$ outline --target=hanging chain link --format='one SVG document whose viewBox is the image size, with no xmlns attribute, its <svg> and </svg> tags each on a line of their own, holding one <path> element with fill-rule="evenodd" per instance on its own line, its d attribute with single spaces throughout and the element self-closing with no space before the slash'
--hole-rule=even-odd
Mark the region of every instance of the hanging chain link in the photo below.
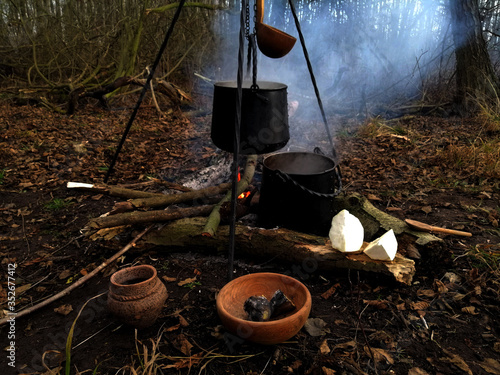
<svg viewBox="0 0 500 375">
<path fill-rule="evenodd" d="M 255 0 L 253 6 L 253 16 L 254 26 L 250 35 L 250 0 L 246 4 L 246 20 L 245 18 L 246 37 L 248 41 L 247 64 L 246 74 L 249 76 L 252 69 L 252 83 L 251 87 L 252 91 L 257 91 L 259 88 L 257 84 L 257 53 L 256 30 L 256 14 L 257 4 L 256 0 Z"/>
<path fill-rule="evenodd" d="M 250 8 L 249 1 L 247 1 L 246 3 L 246 7 L 245 24 L 245 36 L 247 39 L 248 40 L 250 33 Z"/>
</svg>

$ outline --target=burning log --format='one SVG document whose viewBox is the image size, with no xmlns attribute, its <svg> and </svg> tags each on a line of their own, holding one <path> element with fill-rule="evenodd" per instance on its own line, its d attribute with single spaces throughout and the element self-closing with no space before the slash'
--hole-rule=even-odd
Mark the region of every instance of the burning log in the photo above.
<svg viewBox="0 0 500 375">
<path fill-rule="evenodd" d="M 232 195 L 230 190 L 223 199 L 216 205 L 208 218 L 205 226 L 202 232 L 203 236 L 211 237 L 214 236 L 220 223 L 221 219 L 220 210 L 224 203 L 229 202 Z M 237 187 L 237 193 L 238 195 L 242 194 L 251 182 L 253 178 L 257 161 L 257 155 L 249 155 L 247 158 L 246 164 L 243 175 L 238 182 Z"/>
</svg>

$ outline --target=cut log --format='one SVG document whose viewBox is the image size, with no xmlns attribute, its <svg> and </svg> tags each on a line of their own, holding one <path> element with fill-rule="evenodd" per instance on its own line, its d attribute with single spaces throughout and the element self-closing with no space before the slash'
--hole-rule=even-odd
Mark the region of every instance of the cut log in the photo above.
<svg viewBox="0 0 500 375">
<path fill-rule="evenodd" d="M 295 269 L 303 273 L 313 272 L 320 270 L 349 269 L 380 273 L 387 275 L 400 283 L 410 285 L 415 272 L 415 265 L 414 261 L 397 254 L 395 259 L 391 262 L 373 260 L 361 253 L 355 254 L 346 254 L 333 249 L 326 237 L 311 235 L 284 229 L 265 229 L 236 225 L 236 249 L 249 255 L 291 263 L 291 271 Z M 195 217 L 178 220 L 170 223 L 160 230 L 149 234 L 145 237 L 145 241 L 152 244 L 163 246 L 165 251 L 192 251 L 214 251 L 225 252 L 227 247 L 229 232 L 229 226 L 221 226 L 215 237 L 208 237 L 200 235 L 206 219 Z"/>
</svg>

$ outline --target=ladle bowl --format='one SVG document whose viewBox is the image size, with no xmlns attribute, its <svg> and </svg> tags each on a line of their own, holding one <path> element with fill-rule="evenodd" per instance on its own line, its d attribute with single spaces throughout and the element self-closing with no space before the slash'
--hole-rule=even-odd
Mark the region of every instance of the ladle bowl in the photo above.
<svg viewBox="0 0 500 375">
<path fill-rule="evenodd" d="M 281 58 L 290 52 L 296 42 L 296 38 L 278 29 L 263 23 L 264 11 L 264 0 L 258 0 L 256 8 L 256 33 L 257 43 L 260 50 L 265 56 L 272 58 Z"/>
</svg>

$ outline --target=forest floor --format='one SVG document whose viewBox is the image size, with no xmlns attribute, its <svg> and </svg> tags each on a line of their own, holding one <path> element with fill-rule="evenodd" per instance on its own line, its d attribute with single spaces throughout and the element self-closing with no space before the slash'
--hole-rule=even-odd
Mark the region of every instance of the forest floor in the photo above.
<svg viewBox="0 0 500 375">
<path fill-rule="evenodd" d="M 438 226 L 471 232 L 471 237 L 435 234 L 443 240 L 438 248 L 415 247 L 416 274 L 411 285 L 402 285 L 375 274 L 353 271 L 313 272 L 300 279 L 312 293 L 311 318 L 321 319 L 325 324 L 316 334 L 303 330 L 285 343 L 269 346 L 246 343 L 228 343 L 215 309 L 216 294 L 226 284 L 227 264 L 225 254 L 169 253 L 164 249 L 141 243 L 114 264 L 62 299 L 0 328 L 3 373 L 64 373 L 67 339 L 72 336 L 70 365 L 71 373 L 145 373 L 145 367 L 163 374 L 462 374 L 500 374 L 500 140 L 500 125 L 485 118 L 464 119 L 454 118 L 410 117 L 388 121 L 377 119 L 361 122 L 332 116 L 345 193 L 357 192 L 368 198 L 377 208 L 401 219 L 410 218 Z M 118 198 L 66 188 L 67 181 L 101 183 L 131 111 L 119 108 L 107 111 L 89 105 L 70 117 L 32 106 L 18 106 L 0 104 L 0 312 L 8 313 L 9 272 L 15 263 L 16 302 L 15 311 L 19 312 L 65 289 L 126 245 L 143 227 L 133 228 L 109 240 L 91 240 L 81 232 L 89 220 L 110 211 Z M 137 184 L 156 177 L 174 182 L 218 161 L 224 156 L 210 141 L 210 116 L 189 119 L 174 113 L 160 119 L 154 108 L 141 108 L 109 184 Z M 131 264 L 153 264 L 170 292 L 161 316 L 152 327 L 136 331 L 118 322 L 107 312 L 105 295 L 84 303 L 107 290 L 111 272 Z M 311 150 L 316 146 L 328 149 L 321 122 L 302 119 L 299 112 L 291 120 L 290 148 Z M 236 256 L 235 276 L 261 271 L 289 273 L 293 265 L 266 259 L 252 259 Z M 76 320 L 73 335 L 69 331 Z"/>
</svg>

